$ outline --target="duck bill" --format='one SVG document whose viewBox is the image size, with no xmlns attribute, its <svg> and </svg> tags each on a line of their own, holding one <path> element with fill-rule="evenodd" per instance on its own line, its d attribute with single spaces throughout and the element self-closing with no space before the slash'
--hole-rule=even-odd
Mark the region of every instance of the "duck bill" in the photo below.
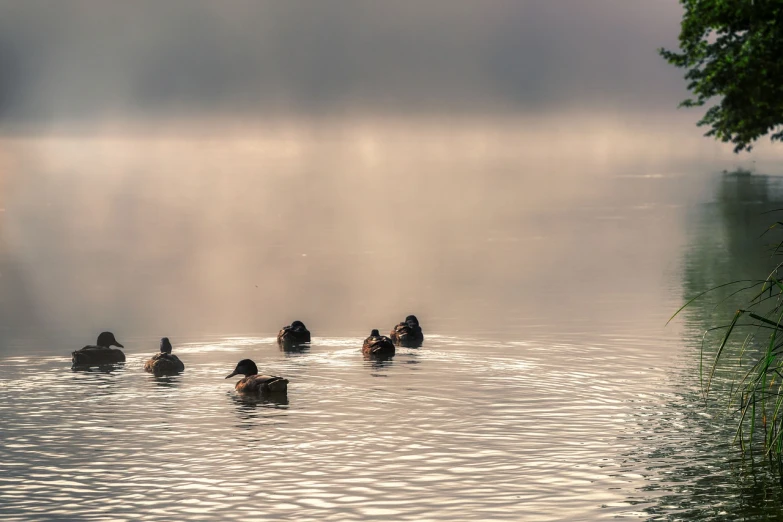
<svg viewBox="0 0 783 522">
<path fill-rule="evenodd" d="M 237 376 L 237 372 L 235 371 L 233 372 L 226 377 L 225 379 L 228 379 L 235 376 L 236 374 Z"/>
<path fill-rule="evenodd" d="M 116 342 L 112 343 L 113 346 L 116 346 L 120 348 L 124 348 L 124 346 L 118 342 L 114 341 Z"/>
</svg>

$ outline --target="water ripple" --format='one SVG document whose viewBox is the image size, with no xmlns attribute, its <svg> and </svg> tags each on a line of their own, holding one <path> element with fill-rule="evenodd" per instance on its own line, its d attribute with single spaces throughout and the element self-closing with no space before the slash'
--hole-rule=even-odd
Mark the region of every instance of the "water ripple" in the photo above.
<svg viewBox="0 0 783 522">
<path fill-rule="evenodd" d="M 223 520 L 257 518 L 308 520 L 553 520 L 599 518 L 612 514 L 633 517 L 638 508 L 628 501 L 628 492 L 647 484 L 652 471 L 641 464 L 631 468 L 623 454 L 654 435 L 639 428 L 673 392 L 660 386 L 666 371 L 645 346 L 672 341 L 657 337 L 606 336 L 587 346 L 567 337 L 548 343 L 536 338 L 503 341 L 431 335 L 422 349 L 401 349 L 393 359 L 379 365 L 360 357 L 361 338 L 314 338 L 309 351 L 292 358 L 278 350 L 272 338 L 236 338 L 185 345 L 180 354 L 188 369 L 181 375 L 156 379 L 140 369 L 148 354 L 129 354 L 125 364 L 98 371 L 71 371 L 67 357 L 7 358 L 0 367 L 0 414 L 3 418 L 0 458 L 0 517 L 5 519 L 90 520 L 134 518 L 144 520 Z M 265 371 L 287 376 L 291 382 L 287 399 L 248 398 L 238 394 L 224 377 L 240 355 L 254 358 Z"/>
</svg>

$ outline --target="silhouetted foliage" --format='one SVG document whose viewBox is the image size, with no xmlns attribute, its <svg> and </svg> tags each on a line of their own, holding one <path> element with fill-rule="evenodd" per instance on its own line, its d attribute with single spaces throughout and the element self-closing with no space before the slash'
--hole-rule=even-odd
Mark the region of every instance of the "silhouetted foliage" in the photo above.
<svg viewBox="0 0 783 522">
<path fill-rule="evenodd" d="M 676 66 L 687 70 L 685 78 L 690 81 L 688 88 L 695 96 L 682 102 L 685 107 L 703 106 L 715 98 L 719 98 L 719 103 L 710 106 L 698 125 L 712 127 L 706 135 L 735 145 L 735 152 L 751 149 L 753 141 L 773 131 L 771 140 L 783 140 L 783 130 L 779 129 L 783 121 L 783 2 L 779 0 L 680 0 L 685 9 L 679 39 L 680 53 L 662 49 L 658 50 L 666 60 Z"/>
</svg>

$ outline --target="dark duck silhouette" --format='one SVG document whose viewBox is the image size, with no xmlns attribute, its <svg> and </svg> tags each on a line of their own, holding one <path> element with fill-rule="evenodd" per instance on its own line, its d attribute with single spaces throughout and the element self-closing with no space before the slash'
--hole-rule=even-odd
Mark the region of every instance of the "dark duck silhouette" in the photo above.
<svg viewBox="0 0 783 522">
<path fill-rule="evenodd" d="M 309 343 L 311 340 L 311 335 L 305 326 L 303 322 L 297 320 L 291 323 L 291 325 L 283 327 L 279 332 L 277 338 L 278 343 L 282 345 L 292 345 L 304 343 Z"/>
<path fill-rule="evenodd" d="M 362 353 L 366 356 L 384 358 L 393 356 L 395 353 L 395 347 L 391 340 L 385 336 L 381 336 L 378 330 L 374 329 L 369 336 L 364 341 L 362 349 Z"/>
<path fill-rule="evenodd" d="M 287 385 L 289 381 L 283 377 L 263 375 L 258 375 L 258 370 L 256 365 L 251 359 L 244 359 L 239 362 L 233 372 L 226 377 L 226 380 L 236 375 L 246 375 L 236 383 L 235 388 L 238 392 L 249 393 L 278 393 L 283 394 L 287 392 Z"/>
<path fill-rule="evenodd" d="M 405 318 L 405 321 L 398 324 L 391 330 L 390 337 L 393 343 L 399 346 L 408 347 L 419 347 L 423 342 L 423 332 L 415 315 L 410 315 Z"/>
<path fill-rule="evenodd" d="M 125 356 L 122 350 L 111 347 L 116 346 L 120 348 L 125 348 L 115 338 L 114 334 L 110 332 L 102 332 L 98 337 L 96 345 L 88 345 L 79 350 L 72 352 L 72 360 L 73 366 L 84 367 L 106 365 L 118 363 L 125 361 Z"/>
<path fill-rule="evenodd" d="M 145 371 L 152 373 L 157 376 L 175 374 L 184 371 L 184 364 L 177 356 L 172 354 L 172 346 L 168 338 L 165 337 L 160 340 L 160 352 L 145 362 L 144 367 Z"/>
</svg>

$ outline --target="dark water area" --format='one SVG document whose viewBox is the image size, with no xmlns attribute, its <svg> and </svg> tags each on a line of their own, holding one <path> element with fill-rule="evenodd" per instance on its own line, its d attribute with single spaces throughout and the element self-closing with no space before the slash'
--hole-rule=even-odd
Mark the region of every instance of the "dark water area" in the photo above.
<svg viewBox="0 0 783 522">
<path fill-rule="evenodd" d="M 225 159 L 222 152 L 195 152 L 197 167 L 184 155 L 169 164 L 152 152 L 141 163 L 122 158 L 122 175 L 111 169 L 118 150 L 106 145 L 75 159 L 62 155 L 55 166 L 29 160 L 44 156 L 19 147 L 15 165 L 27 165 L 31 178 L 7 177 L 0 224 L 0 517 L 4 520 L 490 520 L 776 520 L 783 516 L 781 486 L 768 467 L 743 461 L 733 441 L 733 421 L 719 405 L 704 406 L 698 372 L 700 334 L 726 313 L 710 300 L 688 309 L 668 327 L 665 323 L 686 298 L 729 279 L 764 277 L 773 263 L 760 236 L 771 220 L 766 211 L 783 207 L 783 182 L 771 175 L 726 175 L 708 167 L 588 163 L 528 166 L 512 158 L 454 162 L 445 151 L 430 154 L 415 173 L 403 159 L 385 163 L 368 144 L 361 169 L 349 170 L 354 156 L 329 147 L 267 163 L 239 168 L 230 179 L 210 168 Z M 360 343 L 372 327 L 386 330 L 410 312 L 420 316 L 426 339 L 421 349 L 402 348 L 390 362 L 364 361 Z M 242 357 L 255 360 L 261 371 L 290 379 L 287 399 L 254 399 L 238 395 L 225 377 Z M 112 329 L 126 349 L 127 362 L 107 371 L 72 371 L 69 352 L 93 341 L 101 329 Z M 187 368 L 180 376 L 155 378 L 141 369 L 166 334 Z M 276 329 L 298 317 L 314 332 L 311 347 L 297 352 L 280 351 L 274 340 Z"/>
</svg>

